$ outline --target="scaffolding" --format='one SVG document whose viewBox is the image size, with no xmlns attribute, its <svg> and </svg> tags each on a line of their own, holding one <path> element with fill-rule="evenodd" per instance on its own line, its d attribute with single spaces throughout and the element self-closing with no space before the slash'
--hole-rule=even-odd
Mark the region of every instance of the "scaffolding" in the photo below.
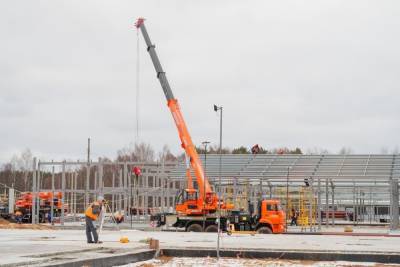
<svg viewBox="0 0 400 267">
<path fill-rule="evenodd" d="M 306 231 L 306 228 L 309 227 L 311 232 L 312 230 L 313 232 L 317 219 L 316 221 L 317 215 L 317 199 L 314 193 L 314 191 L 312 187 L 310 187 L 302 186 L 299 193 L 299 209 L 298 225 L 300 225 L 302 231 Z"/>
</svg>

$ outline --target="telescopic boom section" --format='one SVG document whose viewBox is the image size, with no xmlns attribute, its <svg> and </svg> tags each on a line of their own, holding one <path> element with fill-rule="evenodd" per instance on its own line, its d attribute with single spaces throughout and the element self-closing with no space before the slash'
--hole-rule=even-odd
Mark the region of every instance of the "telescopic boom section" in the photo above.
<svg viewBox="0 0 400 267">
<path fill-rule="evenodd" d="M 155 51 L 155 45 L 151 43 L 149 36 L 145 27 L 143 18 L 139 18 L 135 25 L 141 31 L 147 46 L 147 50 L 149 53 L 156 71 L 158 78 L 167 100 L 167 104 L 171 112 L 177 128 L 178 130 L 182 148 L 190 159 L 190 163 L 196 177 L 200 194 L 203 199 L 207 199 L 207 196 L 212 194 L 211 186 L 204 174 L 204 171 L 200 160 L 196 150 L 181 112 L 177 99 L 175 99 L 165 74 L 163 70 L 158 57 Z"/>
</svg>

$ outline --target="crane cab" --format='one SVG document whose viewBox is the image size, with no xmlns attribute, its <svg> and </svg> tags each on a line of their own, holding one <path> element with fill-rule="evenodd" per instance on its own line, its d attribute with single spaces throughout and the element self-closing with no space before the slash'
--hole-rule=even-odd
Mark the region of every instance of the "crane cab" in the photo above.
<svg viewBox="0 0 400 267">
<path fill-rule="evenodd" d="M 198 195 L 198 191 L 195 189 L 185 189 L 180 191 L 176 198 L 176 212 L 179 214 L 202 214 L 202 204 L 203 206 L 202 200 L 199 199 Z"/>
<path fill-rule="evenodd" d="M 218 207 L 217 197 L 216 197 L 215 193 L 207 193 L 206 195 L 205 202 L 203 202 L 203 198 L 199 196 L 199 192 L 195 189 L 189 188 L 187 189 L 181 190 L 176 199 L 176 213 L 183 215 L 203 215 L 204 213 L 209 214 L 215 213 Z M 226 210 L 226 205 L 222 205 L 221 208 Z"/>
</svg>

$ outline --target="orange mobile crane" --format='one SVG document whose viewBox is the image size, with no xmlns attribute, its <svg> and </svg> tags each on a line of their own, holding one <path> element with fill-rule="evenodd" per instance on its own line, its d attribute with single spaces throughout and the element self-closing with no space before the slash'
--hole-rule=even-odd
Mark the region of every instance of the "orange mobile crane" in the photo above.
<svg viewBox="0 0 400 267">
<path fill-rule="evenodd" d="M 52 192 L 38 192 L 37 196 L 39 203 L 39 222 L 44 223 L 46 219 L 46 213 L 51 213 L 51 202 L 53 201 L 54 214 L 56 215 L 60 213 L 62 208 L 61 200 L 62 196 L 62 192 L 54 192 L 54 197 Z M 15 203 L 15 207 L 23 214 L 23 222 L 30 223 L 32 219 L 31 215 L 32 209 L 32 202 L 33 192 L 23 192 L 18 198 Z M 68 207 L 65 203 L 64 210 L 67 211 Z"/>
<path fill-rule="evenodd" d="M 186 231 L 199 231 L 216 232 L 218 229 L 215 223 L 217 210 L 220 209 L 228 214 L 221 217 L 221 226 L 224 230 L 228 229 L 227 224 L 232 224 L 235 230 L 251 230 L 258 229 L 265 225 L 260 215 L 255 224 L 252 215 L 233 211 L 234 206 L 230 204 L 226 204 L 216 196 L 209 183 L 194 145 L 183 117 L 177 100 L 174 96 L 155 50 L 155 46 L 151 41 L 146 29 L 143 18 L 139 18 L 135 24 L 136 28 L 141 31 L 154 66 L 157 76 L 167 100 L 167 104 L 175 122 L 181 142 L 181 146 L 185 151 L 185 155 L 189 162 L 186 173 L 188 184 L 187 189 L 181 191 L 176 200 L 176 214 L 158 214 L 152 218 L 157 221 L 157 226 L 164 225 L 169 217 L 173 217 L 175 227 L 184 227 Z M 272 220 L 267 218 L 270 225 L 268 226 L 271 232 L 283 232 L 283 226 L 282 218 L 285 218 L 284 214 L 275 201 L 273 204 L 275 208 L 273 209 L 274 215 Z M 198 192 L 193 186 L 192 178 L 190 172 L 190 167 L 193 171 L 196 177 Z M 260 208 L 264 207 L 267 208 L 267 200 L 264 200 L 258 204 Z M 260 210 L 260 214 L 268 214 Z M 229 225 L 230 230 L 233 227 Z"/>
</svg>

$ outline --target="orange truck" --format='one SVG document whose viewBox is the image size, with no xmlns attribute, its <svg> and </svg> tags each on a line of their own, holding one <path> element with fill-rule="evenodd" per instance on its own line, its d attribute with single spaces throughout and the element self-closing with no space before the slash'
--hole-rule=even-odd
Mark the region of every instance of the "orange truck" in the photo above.
<svg viewBox="0 0 400 267">
<path fill-rule="evenodd" d="M 285 215 L 281 208 L 277 200 L 260 200 L 258 205 L 259 209 L 258 215 L 250 213 L 244 213 L 239 211 L 235 211 L 235 207 L 231 204 L 224 203 L 213 190 L 206 176 L 200 159 L 190 135 L 177 99 L 175 98 L 157 54 L 155 50 L 155 46 L 151 41 L 149 35 L 145 26 L 143 18 L 139 18 L 135 25 L 137 30 L 141 32 L 161 86 L 167 101 L 167 105 L 171 113 L 179 134 L 181 146 L 184 150 L 187 161 L 187 167 L 186 174 L 188 187 L 182 191 L 177 197 L 175 210 L 177 214 L 158 214 L 152 217 L 158 226 L 172 223 L 172 226 L 185 228 L 186 231 L 196 231 L 216 232 L 219 230 L 226 230 L 233 225 L 233 228 L 251 230 L 255 230 L 261 233 L 279 233 L 283 232 Z M 192 170 L 196 178 L 197 186 L 197 190 L 194 186 L 191 175 Z M 225 214 L 217 217 L 217 213 Z M 216 218 L 220 218 L 216 225 Z"/>
<path fill-rule="evenodd" d="M 260 234 L 279 234 L 285 232 L 285 213 L 281 207 L 279 200 L 271 199 L 258 200 L 256 212 L 249 206 L 248 211 L 234 210 L 227 210 L 220 218 L 220 229 L 229 233 L 241 233 L 256 232 Z M 205 214 L 205 216 L 197 215 L 187 215 L 178 212 L 176 213 L 162 213 L 151 216 L 151 220 L 155 222 L 157 226 L 168 225 L 173 227 L 182 228 L 188 232 L 218 232 L 217 216 L 216 213 L 210 214 Z M 179 205 L 179 195 L 177 201 L 177 205 Z"/>
<path fill-rule="evenodd" d="M 39 202 L 39 222 L 45 222 L 46 218 L 46 213 L 51 213 L 51 203 L 53 200 L 54 213 L 55 215 L 61 212 L 62 206 L 62 192 L 54 192 L 54 197 L 52 192 L 39 192 L 37 197 Z M 22 212 L 23 216 L 23 222 L 31 222 L 32 202 L 33 192 L 22 192 L 18 198 L 15 203 L 16 209 Z M 64 206 L 65 212 L 68 206 Z"/>
</svg>

